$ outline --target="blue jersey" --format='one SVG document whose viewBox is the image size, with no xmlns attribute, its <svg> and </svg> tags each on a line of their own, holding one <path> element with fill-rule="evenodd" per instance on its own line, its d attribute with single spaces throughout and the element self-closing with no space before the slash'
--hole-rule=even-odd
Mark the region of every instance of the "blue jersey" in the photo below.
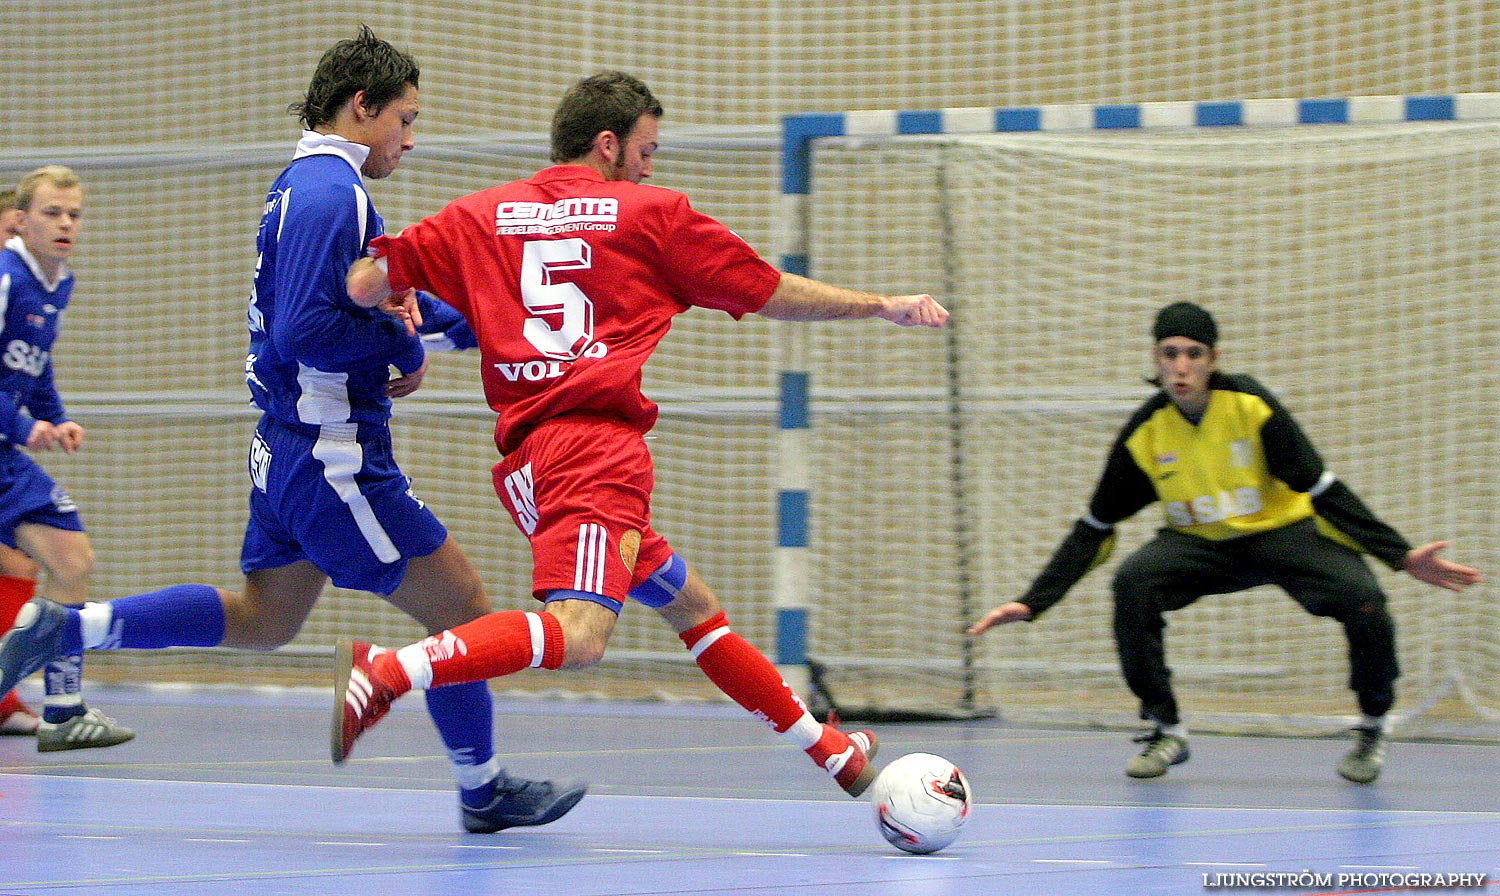
<svg viewBox="0 0 1500 896">
<path fill-rule="evenodd" d="M 36 419 L 56 424 L 67 420 L 63 404 L 54 384 L 51 351 L 73 288 L 73 277 L 66 265 L 61 268 L 55 282 L 48 283 L 33 256 L 27 251 L 20 237 L 12 237 L 0 251 L 0 450 L 8 451 L 25 444 Z"/>
<path fill-rule="evenodd" d="M 425 354 L 419 337 L 406 334 L 404 324 L 380 311 L 358 307 L 348 298 L 344 280 L 351 264 L 364 254 L 369 240 L 383 232 L 383 224 L 364 189 L 359 169 L 369 148 L 332 136 L 305 131 L 292 161 L 269 190 L 256 242 L 259 254 L 248 314 L 250 345 L 244 372 L 255 403 L 267 414 L 288 425 L 307 427 L 333 423 L 387 424 L 391 403 L 384 391 L 391 365 L 404 374 L 419 370 Z"/>
</svg>

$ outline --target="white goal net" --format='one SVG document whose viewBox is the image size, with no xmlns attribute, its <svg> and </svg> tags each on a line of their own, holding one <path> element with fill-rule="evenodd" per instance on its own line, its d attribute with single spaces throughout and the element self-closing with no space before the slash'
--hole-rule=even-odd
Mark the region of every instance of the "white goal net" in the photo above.
<svg viewBox="0 0 1500 896">
<path fill-rule="evenodd" d="M 960 630 L 984 609 L 1017 598 L 1086 505 L 1112 440 L 1132 409 L 1150 393 L 1149 326 L 1155 309 L 1179 298 L 1203 303 L 1219 318 L 1225 370 L 1252 373 L 1279 394 L 1336 473 L 1413 543 L 1451 539 L 1450 557 L 1500 576 L 1500 432 L 1492 374 L 1500 359 L 1494 294 L 1500 281 L 1500 202 L 1490 184 L 1500 162 L 1500 123 L 1442 123 L 992 134 L 962 137 L 824 138 L 813 144 L 807 238 L 813 276 L 893 292 L 932 291 L 954 312 L 949 331 L 916 337 L 887 327 L 817 329 L 808 336 L 812 387 L 810 656 L 826 665 L 833 694 L 854 702 L 997 707 L 1006 714 L 1120 721 L 1132 717 L 1136 704 L 1119 677 L 1111 633 L 1109 583 L 1114 564 L 1163 524 L 1155 506 L 1123 525 L 1115 556 L 1037 623 L 996 629 L 970 644 Z M 1338 725 L 1354 712 L 1342 630 L 1330 620 L 1311 617 L 1278 590 L 1205 598 L 1168 619 L 1167 646 L 1184 709 L 1194 720 L 1271 729 Z M 1397 709 L 1410 725 L 1488 724 L 1500 717 L 1500 616 L 1490 583 L 1455 596 L 1376 566 L 1396 618 L 1403 673 Z"/>
</svg>

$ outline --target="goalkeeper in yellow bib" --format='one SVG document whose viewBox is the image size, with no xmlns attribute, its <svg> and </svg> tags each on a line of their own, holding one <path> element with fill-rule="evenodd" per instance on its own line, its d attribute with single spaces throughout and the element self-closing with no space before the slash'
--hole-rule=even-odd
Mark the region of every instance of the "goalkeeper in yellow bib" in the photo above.
<svg viewBox="0 0 1500 896">
<path fill-rule="evenodd" d="M 1337 768 L 1342 777 L 1358 783 L 1373 783 L 1383 766 L 1387 714 L 1395 700 L 1394 683 L 1399 674 L 1394 628 L 1384 595 L 1361 552 L 1429 584 L 1456 591 L 1481 580 L 1479 571 L 1438 557 L 1446 541 L 1415 547 L 1373 514 L 1353 492 L 1325 468 L 1318 453 L 1285 408 L 1252 377 L 1218 371 L 1217 326 L 1207 310 L 1186 301 L 1163 307 L 1154 321 L 1154 358 L 1160 391 L 1136 410 L 1115 441 L 1088 509 L 1020 600 L 994 607 L 968 630 L 974 636 L 995 625 L 1034 619 L 1062 599 L 1074 584 L 1108 557 L 1114 545 L 1114 525 L 1155 502 L 1162 502 L 1166 525 L 1157 536 L 1122 561 L 1114 575 L 1114 632 L 1124 678 L 1141 705 L 1140 716 L 1154 727 L 1137 739 L 1145 748 L 1126 765 L 1127 776 L 1154 778 L 1190 757 L 1186 731 L 1170 683 L 1163 642 L 1164 613 L 1184 608 L 1205 595 L 1231 593 L 1262 585 L 1278 585 L 1310 613 L 1341 622 L 1349 643 L 1350 679 L 1362 716 L 1355 730 L 1356 742 Z"/>
</svg>

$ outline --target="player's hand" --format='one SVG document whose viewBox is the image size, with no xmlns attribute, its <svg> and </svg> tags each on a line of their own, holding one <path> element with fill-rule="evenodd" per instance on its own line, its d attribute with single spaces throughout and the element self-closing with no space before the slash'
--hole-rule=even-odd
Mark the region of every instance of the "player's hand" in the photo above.
<svg viewBox="0 0 1500 896">
<path fill-rule="evenodd" d="M 1464 588 L 1482 581 L 1482 576 L 1477 569 L 1451 562 L 1438 556 L 1438 552 L 1450 545 L 1445 541 L 1437 541 L 1409 550 L 1404 561 L 1404 570 L 1417 579 L 1432 585 L 1454 591 L 1460 591 Z"/>
<path fill-rule="evenodd" d="M 56 425 L 54 429 L 56 436 L 55 444 L 68 454 L 72 454 L 81 446 L 84 436 L 84 427 L 72 421 L 65 421 Z"/>
<path fill-rule="evenodd" d="M 424 323 L 416 297 L 416 289 L 409 288 L 401 293 L 393 293 L 375 306 L 379 310 L 397 319 L 405 322 L 408 335 L 415 335 L 419 326 Z"/>
<path fill-rule="evenodd" d="M 405 397 L 416 391 L 420 387 L 429 363 L 425 358 L 422 364 L 415 372 L 391 378 L 385 385 L 385 394 L 392 399 Z"/>
<path fill-rule="evenodd" d="M 948 311 L 929 295 L 915 295 L 890 297 L 879 316 L 899 326 L 921 326 L 937 328 L 944 326 L 950 316 Z"/>
<path fill-rule="evenodd" d="M 1011 602 L 995 607 L 966 631 L 968 635 L 977 635 L 994 626 L 1029 620 L 1034 617 L 1030 608 L 1021 602 Z"/>
<path fill-rule="evenodd" d="M 59 436 L 54 425 L 44 419 L 35 421 L 25 444 L 28 449 L 35 451 L 50 450 L 57 445 Z"/>
</svg>

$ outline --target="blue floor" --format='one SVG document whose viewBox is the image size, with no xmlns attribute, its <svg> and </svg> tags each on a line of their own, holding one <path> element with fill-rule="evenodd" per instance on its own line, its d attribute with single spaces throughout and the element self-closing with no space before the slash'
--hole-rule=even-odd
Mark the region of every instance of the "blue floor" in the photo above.
<svg viewBox="0 0 1500 896">
<path fill-rule="evenodd" d="M 957 844 L 933 856 L 905 856 L 879 839 L 866 802 L 850 800 L 804 758 L 733 707 L 500 702 L 496 733 L 511 772 L 590 780 L 590 794 L 571 814 L 549 826 L 485 836 L 462 834 L 448 771 L 419 700 L 405 700 L 340 769 L 327 762 L 327 699 L 314 692 L 96 690 L 91 701 L 141 732 L 136 741 L 106 750 L 37 754 L 29 738 L 0 737 L 0 896 L 43 894 L 242 894 L 299 896 L 360 891 L 386 896 L 511 893 L 619 896 L 623 894 L 1102 894 L 1203 893 L 1272 873 L 1303 874 L 1306 885 L 1275 888 L 1276 893 L 1406 892 L 1426 874 L 1484 874 L 1488 882 L 1455 892 L 1500 894 L 1500 746 L 1395 742 L 1382 780 L 1371 787 L 1344 783 L 1332 770 L 1348 744 L 1340 740 L 1194 737 L 1194 758 L 1157 781 L 1130 781 L 1120 769 L 1136 748 L 1122 732 L 1024 730 L 1001 722 L 883 725 L 881 762 L 917 750 L 941 753 L 964 767 L 978 798 L 970 823 Z"/>
</svg>

